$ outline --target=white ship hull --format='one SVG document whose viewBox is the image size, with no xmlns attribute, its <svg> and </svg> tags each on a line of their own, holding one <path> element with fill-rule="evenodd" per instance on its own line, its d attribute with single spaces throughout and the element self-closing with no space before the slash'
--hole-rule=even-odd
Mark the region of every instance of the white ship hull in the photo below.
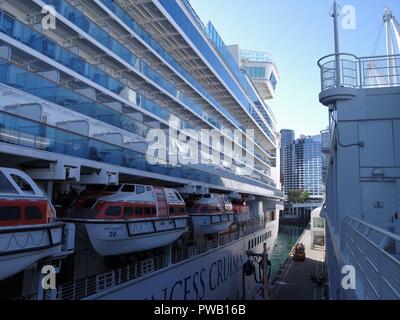
<svg viewBox="0 0 400 320">
<path fill-rule="evenodd" d="M 244 284 L 243 281 L 242 268 L 247 259 L 246 253 L 253 240 L 256 244 L 258 239 L 270 232 L 270 236 L 265 240 L 270 255 L 274 249 L 279 227 L 279 220 L 267 224 L 266 228 L 226 245 L 184 261 L 167 267 L 158 271 L 121 285 L 117 287 L 104 288 L 104 290 L 86 299 L 89 300 L 210 300 L 233 299 L 254 299 L 256 292 L 256 286 L 253 276 L 247 277 Z M 263 241 L 251 248 L 255 252 L 262 253 Z"/>
</svg>

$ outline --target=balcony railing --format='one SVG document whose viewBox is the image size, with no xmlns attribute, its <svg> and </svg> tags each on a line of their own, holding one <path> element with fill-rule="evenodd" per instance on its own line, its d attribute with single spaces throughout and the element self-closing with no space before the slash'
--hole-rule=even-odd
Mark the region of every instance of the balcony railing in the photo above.
<svg viewBox="0 0 400 320">
<path fill-rule="evenodd" d="M 323 91 L 337 87 L 356 88 L 372 88 L 393 87 L 400 86 L 400 55 L 365 57 L 360 58 L 354 55 L 345 53 L 340 53 L 339 58 L 340 71 L 339 73 L 340 81 L 337 81 L 336 60 L 334 54 L 323 57 L 318 62 L 321 72 L 321 86 Z"/>
<path fill-rule="evenodd" d="M 343 234 L 341 243 L 347 263 L 355 267 L 358 283 L 363 285 L 363 299 L 382 300 L 400 300 L 400 236 L 375 227 L 357 219 L 350 217 L 346 217 L 343 222 Z"/>
</svg>

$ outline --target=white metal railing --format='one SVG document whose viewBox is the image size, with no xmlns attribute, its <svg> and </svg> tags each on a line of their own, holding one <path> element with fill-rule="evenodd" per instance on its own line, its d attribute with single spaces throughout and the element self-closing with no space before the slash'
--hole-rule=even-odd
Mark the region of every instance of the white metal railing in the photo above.
<svg viewBox="0 0 400 320">
<path fill-rule="evenodd" d="M 158 256 L 145 260 L 129 265 L 117 269 L 106 273 L 71 282 L 63 285 L 57 288 L 57 293 L 56 298 L 60 300 L 80 300 L 90 296 L 104 291 L 132 280 L 161 269 L 166 266 L 163 256 Z M 51 299 L 51 297 L 47 297 L 47 299 Z"/>
<path fill-rule="evenodd" d="M 400 299 L 400 236 L 378 228 L 357 219 L 350 217 L 346 217 L 343 222 L 341 244 L 346 262 L 356 268 L 357 282 L 362 284 L 364 293 L 363 299 L 380 300 L 396 300 Z"/>
<path fill-rule="evenodd" d="M 372 88 L 393 87 L 400 86 L 400 55 L 365 57 L 358 57 L 352 54 L 344 53 L 339 54 L 340 73 L 340 81 L 337 81 L 336 63 L 335 54 L 325 56 L 318 61 L 321 73 L 321 85 L 322 91 L 337 87 L 340 83 L 340 87 L 357 88 Z"/>
</svg>

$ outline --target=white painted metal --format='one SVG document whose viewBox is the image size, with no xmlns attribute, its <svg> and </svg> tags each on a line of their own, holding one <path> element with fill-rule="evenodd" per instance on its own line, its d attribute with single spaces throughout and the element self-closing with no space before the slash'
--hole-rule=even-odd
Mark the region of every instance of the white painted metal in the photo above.
<svg viewBox="0 0 400 320">
<path fill-rule="evenodd" d="M 51 237 L 46 229 L 19 232 L 18 230 L 10 231 L 10 233 L 4 233 L 0 234 L 0 281 L 9 277 L 27 268 L 40 259 L 54 255 L 59 255 L 62 251 L 62 247 L 61 243 L 57 246 L 51 246 L 52 242 L 57 243 L 61 241 L 63 232 L 62 224 L 61 226 L 53 230 Z"/>
<path fill-rule="evenodd" d="M 99 223 L 94 220 L 92 224 L 90 221 L 85 222 L 85 226 L 94 249 L 101 255 L 106 256 L 111 256 L 144 251 L 165 246 L 172 243 L 178 239 L 181 235 L 187 231 L 187 219 L 183 218 L 178 221 L 179 228 L 174 228 L 174 219 L 157 220 L 149 220 L 146 222 L 118 223 Z M 155 225 L 156 230 L 153 229 Z"/>
<path fill-rule="evenodd" d="M 343 220 L 342 243 L 345 263 L 354 266 L 356 270 L 358 288 L 356 290 L 359 298 L 367 300 L 400 300 L 400 238 L 397 234 L 390 233 L 373 225 L 364 222 L 358 219 L 348 216 Z"/>
</svg>

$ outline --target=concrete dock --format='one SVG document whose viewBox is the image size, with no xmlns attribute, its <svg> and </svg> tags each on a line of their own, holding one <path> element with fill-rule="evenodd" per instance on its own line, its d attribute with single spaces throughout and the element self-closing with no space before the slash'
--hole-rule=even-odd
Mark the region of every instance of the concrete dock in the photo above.
<svg viewBox="0 0 400 320">
<path fill-rule="evenodd" d="M 271 296 L 271 300 L 324 300 L 324 287 L 312 280 L 311 275 L 313 273 L 318 277 L 324 273 L 325 250 L 322 248 L 312 248 L 311 243 L 311 230 L 307 228 L 297 242 L 304 244 L 306 252 L 306 259 L 304 262 L 294 261 L 292 255 L 287 259 L 273 281 L 272 285 Z"/>
</svg>

